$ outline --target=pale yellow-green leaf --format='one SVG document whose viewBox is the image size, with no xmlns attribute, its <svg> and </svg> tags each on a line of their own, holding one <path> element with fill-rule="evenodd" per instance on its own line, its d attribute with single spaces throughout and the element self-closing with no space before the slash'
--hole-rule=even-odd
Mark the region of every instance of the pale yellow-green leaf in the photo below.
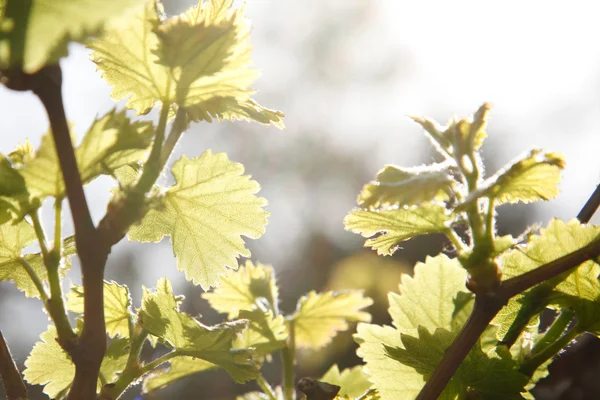
<svg viewBox="0 0 600 400">
<path fill-rule="evenodd" d="M 254 264 L 248 259 L 244 266 L 240 267 L 237 271 L 229 271 L 225 276 L 221 278 L 218 286 L 210 292 L 204 293 L 201 296 L 208 301 L 212 308 L 221 313 L 228 313 L 228 318 L 233 319 L 237 317 L 240 310 L 246 310 L 250 311 L 254 310 L 259 306 L 261 299 L 265 299 L 269 308 L 276 311 L 278 307 L 278 289 L 275 278 L 275 270 L 270 266 L 259 263 Z"/>
<path fill-rule="evenodd" d="M 230 322 L 210 327 L 202 324 L 191 316 L 179 310 L 179 301 L 173 293 L 171 283 L 165 278 L 161 278 L 157 283 L 156 292 L 152 292 L 145 288 L 139 313 L 143 328 L 153 335 L 163 340 L 166 344 L 175 349 L 182 355 L 197 357 L 226 369 L 235 381 L 240 383 L 255 378 L 258 372 L 254 359 L 255 355 L 253 351 L 246 349 L 232 349 L 233 342 L 243 330 L 247 327 L 247 323 L 243 321 Z"/>
<path fill-rule="evenodd" d="M 41 341 L 36 343 L 25 363 L 26 368 L 23 373 L 24 378 L 28 383 L 33 384 L 44 385 L 44 393 L 53 398 L 70 386 L 75 374 L 75 367 L 65 351 L 60 346 L 57 341 L 57 334 L 55 326 L 48 326 L 48 330 L 40 335 Z"/>
<path fill-rule="evenodd" d="M 182 356 L 180 357 L 176 357 L 169 362 L 169 367 L 156 370 L 145 376 L 143 381 L 142 392 L 145 393 L 152 392 L 168 385 L 178 380 L 197 373 L 218 367 L 216 365 L 202 359 L 191 357 Z"/>
<path fill-rule="evenodd" d="M 425 383 L 424 377 L 414 369 L 387 356 L 384 345 L 391 347 L 401 347 L 402 344 L 399 331 L 389 326 L 380 326 L 368 324 L 359 324 L 354 339 L 359 346 L 357 354 L 366 364 L 363 368 L 373 385 L 377 389 L 382 400 L 414 399 Z"/>
<path fill-rule="evenodd" d="M 348 322 L 370 322 L 371 318 L 370 314 L 362 310 L 372 304 L 372 299 L 363 296 L 361 291 L 328 292 L 320 293 L 312 291 L 299 299 L 296 311 L 291 318 L 289 324 L 293 326 L 295 334 L 295 342 L 298 347 L 317 349 L 328 344 L 338 332 L 348 329 Z"/>
<path fill-rule="evenodd" d="M 415 335 L 419 326 L 424 327 L 430 332 L 434 332 L 438 328 L 443 328 L 451 330 L 456 308 L 456 300 L 460 293 L 468 293 L 465 284 L 467 274 L 457 259 L 449 259 L 446 255 L 441 254 L 435 257 L 427 257 L 425 263 L 417 263 L 414 270 L 414 277 L 403 274 L 398 294 L 392 292 L 388 294 L 390 306 L 389 310 L 394 326 L 403 333 Z"/>
<path fill-rule="evenodd" d="M 164 20 L 160 20 L 156 7 L 151 5 L 130 20 L 129 25 L 121 25 L 108 30 L 104 35 L 88 45 L 94 50 L 92 57 L 108 82 L 113 86 L 112 96 L 116 99 L 128 98 L 127 107 L 134 109 L 140 114 L 145 114 L 158 104 L 184 108 L 191 120 L 234 119 L 251 120 L 283 128 L 283 113 L 263 108 L 249 98 L 254 92 L 250 87 L 257 78 L 257 72 L 249 67 L 252 48 L 249 44 L 249 24 L 244 15 L 244 8 L 232 9 L 232 2 L 228 0 L 198 3 L 183 14 Z"/>
<path fill-rule="evenodd" d="M 129 354 L 128 348 L 129 344 L 129 340 L 126 338 L 119 338 L 112 341 L 108 347 L 102 362 L 100 370 L 100 373 L 107 383 L 114 383 L 120 374 L 125 368 Z"/>
<path fill-rule="evenodd" d="M 0 69 L 17 68 L 21 69 L 26 73 L 34 73 L 46 65 L 56 64 L 60 58 L 67 55 L 67 46 L 70 41 L 81 41 L 90 35 L 100 32 L 103 26 L 109 19 L 120 16 L 126 18 L 129 9 L 138 4 L 142 4 L 144 0 L 38 0 L 8 0 L 1 23 L 0 36 Z"/>
<path fill-rule="evenodd" d="M 416 205 L 425 201 L 442 201 L 446 200 L 453 184 L 453 180 L 450 174 L 450 164 L 444 163 L 412 168 L 404 168 L 393 165 L 387 165 L 379 171 L 374 181 L 364 186 L 358 198 L 358 204 L 365 208 L 392 205 Z"/>
<path fill-rule="evenodd" d="M 263 356 L 283 347 L 288 336 L 284 319 L 281 315 L 274 317 L 271 309 L 265 312 L 259 309 L 251 311 L 241 310 L 238 318 L 250 320 L 248 327 L 234 342 L 233 348 L 254 348 L 259 356 Z"/>
<path fill-rule="evenodd" d="M 336 363 L 318 380 L 334 385 L 340 386 L 341 388 L 338 394 L 340 396 L 349 395 L 347 396 L 358 397 L 364 394 L 372 385 L 369 381 L 367 376 L 363 370 L 363 366 L 357 366 L 340 371 Z"/>
<path fill-rule="evenodd" d="M 128 288 L 113 281 L 104 281 L 104 305 L 106 329 L 109 336 L 112 337 L 119 336 L 124 338 L 128 338 L 130 334 L 129 327 L 133 317 L 131 309 L 131 299 Z M 84 310 L 84 297 L 83 287 L 77 286 L 73 286 L 67 298 L 67 308 L 74 313 L 82 315 Z"/>
<path fill-rule="evenodd" d="M 381 255 L 391 255 L 398 247 L 400 243 L 407 240 L 420 235 L 443 232 L 447 230 L 454 217 L 452 214 L 448 214 L 444 206 L 436 204 L 424 203 L 419 206 L 405 207 L 395 209 L 377 210 L 353 210 L 344 219 L 346 229 L 370 239 L 366 241 L 365 246 L 374 248 Z"/>
<path fill-rule="evenodd" d="M 230 161 L 224 153 L 213 154 L 208 150 L 198 158 L 188 159 L 185 155 L 173 165 L 172 170 L 176 183 L 166 191 L 162 207 L 150 210 L 139 224 L 132 226 L 129 232 L 129 239 L 145 242 L 157 242 L 167 235 L 171 237 L 174 253 L 177 258 L 178 269 L 185 272 L 187 279 L 207 289 L 216 285 L 222 275 L 230 268 L 237 268 L 237 256 L 250 257 L 250 252 L 244 245 L 242 235 L 255 239 L 261 236 L 265 231 L 268 213 L 262 209 L 267 201 L 254 195 L 259 189 L 259 185 L 247 175 L 243 175 L 244 168 L 241 164 Z"/>
<path fill-rule="evenodd" d="M 559 194 L 558 185 L 561 179 L 560 173 L 566 163 L 559 153 L 546 153 L 536 149 L 531 151 L 526 155 L 508 167 L 500 170 L 496 174 L 485 181 L 482 188 L 472 194 L 466 202 L 473 201 L 477 198 L 488 197 L 495 200 L 497 204 L 522 202 L 527 203 L 543 200 L 550 200 Z"/>
</svg>

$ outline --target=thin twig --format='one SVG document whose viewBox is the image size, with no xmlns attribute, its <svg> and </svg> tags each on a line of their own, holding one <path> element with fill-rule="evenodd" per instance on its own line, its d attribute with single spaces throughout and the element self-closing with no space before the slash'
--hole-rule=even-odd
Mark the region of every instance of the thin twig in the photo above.
<svg viewBox="0 0 600 400">
<path fill-rule="evenodd" d="M 23 400 L 27 399 L 27 389 L 25 384 L 7 345 L 7 344 L 0 330 L 0 376 L 4 384 L 7 400 Z"/>
<path fill-rule="evenodd" d="M 588 223 L 600 205 L 600 185 L 598 185 L 581 210 L 577 216 L 577 219 L 582 223 Z"/>
</svg>

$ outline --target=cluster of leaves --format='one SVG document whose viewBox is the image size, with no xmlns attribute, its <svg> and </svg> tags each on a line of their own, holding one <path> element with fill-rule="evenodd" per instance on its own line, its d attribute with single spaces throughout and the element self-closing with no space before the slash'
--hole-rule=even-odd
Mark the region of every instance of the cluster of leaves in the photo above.
<svg viewBox="0 0 600 400">
<path fill-rule="evenodd" d="M 414 118 L 423 128 L 442 158 L 442 162 L 415 168 L 404 168 L 388 164 L 377 175 L 375 181 L 365 185 L 358 198 L 359 209 L 350 212 L 345 221 L 346 228 L 367 238 L 366 244 L 382 255 L 391 255 L 402 242 L 419 235 L 437 233 L 445 235 L 456 249 L 457 257 L 452 259 L 441 254 L 415 266 L 414 277 L 403 276 L 399 294 L 389 293 L 389 311 L 394 327 L 359 324 L 355 339 L 359 346 L 358 354 L 366 363 L 365 371 L 383 399 L 416 398 L 471 313 L 476 296 L 492 292 L 507 279 L 517 277 L 571 253 L 600 238 L 600 227 L 582 224 L 576 220 L 568 222 L 553 220 L 536 234 L 531 229 L 519 237 L 497 236 L 495 228 L 495 207 L 506 203 L 529 202 L 551 199 L 557 195 L 560 172 L 565 163 L 560 154 L 533 150 L 486 179 L 483 175 L 480 148 L 487 135 L 486 126 L 489 106 L 485 103 L 471 118 L 453 119 L 443 126 L 425 118 Z M 511 399 L 532 398 L 530 390 L 538 380 L 547 374 L 547 366 L 555 354 L 579 334 L 585 331 L 598 334 L 597 324 L 600 307 L 599 266 L 593 261 L 588 261 L 573 270 L 546 281 L 513 297 L 499 312 L 459 367 L 440 397 L 446 399 L 463 399 L 475 394 L 484 399 Z M 538 332 L 539 315 L 547 307 L 562 312 L 552 327 L 543 335 Z"/>
</svg>

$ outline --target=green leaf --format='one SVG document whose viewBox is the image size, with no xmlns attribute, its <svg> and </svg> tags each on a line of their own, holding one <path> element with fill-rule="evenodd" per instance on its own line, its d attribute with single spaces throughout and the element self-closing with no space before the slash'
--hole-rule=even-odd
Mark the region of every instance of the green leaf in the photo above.
<svg viewBox="0 0 600 400">
<path fill-rule="evenodd" d="M 382 400 L 415 399 L 425 382 L 424 377 L 413 368 L 403 364 L 389 357 L 384 347 L 401 347 L 400 332 L 390 326 L 380 326 L 360 323 L 357 328 L 357 332 L 354 336 L 354 340 L 359 346 L 357 354 L 366 363 L 364 371 L 380 394 Z"/>
<path fill-rule="evenodd" d="M 0 154 L 0 196 L 10 197 L 23 195 L 27 193 L 27 189 L 23 178 L 13 166 L 10 160 Z"/>
<path fill-rule="evenodd" d="M 22 264 L 21 258 L 30 265 L 42 282 L 48 282 L 47 273 L 40 253 L 22 255 L 22 250 L 36 240 L 36 238 L 33 227 L 26 220 L 22 220 L 16 224 L 7 223 L 0 225 L 0 281 L 5 281 L 9 280 L 14 282 L 17 288 L 25 293 L 27 297 L 39 297 L 39 293 L 31 278 Z M 63 250 L 63 257 L 71 255 L 75 253 L 74 249 L 67 245 Z M 67 269 L 71 266 L 67 263 L 61 263 L 60 273 L 64 276 Z"/>
<path fill-rule="evenodd" d="M 248 393 L 244 393 L 243 395 L 239 396 L 236 397 L 236 400 L 271 400 L 269 396 L 262 392 L 250 392 Z M 274 389 L 276 400 L 284 400 L 284 396 L 281 387 L 276 387 Z"/>
<path fill-rule="evenodd" d="M 128 348 L 129 342 L 128 338 L 119 338 L 112 341 L 108 347 L 101 365 L 100 373 L 109 384 L 115 382 L 119 375 L 125 368 L 129 354 Z"/>
<path fill-rule="evenodd" d="M 407 240 L 420 235 L 443 232 L 447 230 L 454 218 L 453 214 L 448 214 L 445 208 L 439 204 L 425 203 L 417 207 L 407 207 L 383 210 L 353 210 L 344 219 L 346 229 L 370 239 L 366 241 L 365 246 L 371 247 L 376 250 L 379 255 L 391 255 L 398 247 L 400 243 Z"/>
<path fill-rule="evenodd" d="M 153 134 L 153 129 L 151 124 L 147 122 L 130 122 L 123 111 L 118 113 L 114 109 L 94 122 L 75 151 L 79 169 L 83 183 L 87 184 L 102 174 L 110 174 L 119 167 L 137 162 L 145 159 Z M 49 196 L 61 198 L 65 196 L 65 187 L 53 140 L 50 134 L 43 135 L 41 144 L 34 158 L 19 170 L 24 179 L 31 195 L 42 198 Z"/>
<path fill-rule="evenodd" d="M 553 219 L 546 228 L 541 229 L 539 235 L 533 235 L 527 245 L 504 253 L 500 258 L 500 264 L 502 268 L 503 280 L 518 276 L 573 252 L 597 239 L 600 234 L 600 227 L 591 225 L 583 225 L 574 219 L 566 223 L 557 219 Z M 560 275 L 512 298 L 493 320 L 493 324 L 500 326 L 499 335 L 504 334 L 518 315 L 523 306 L 534 307 L 532 315 L 524 317 L 528 320 L 534 317 L 556 298 L 560 296 L 573 295 L 585 300 L 595 300 L 598 295 L 597 285 L 594 281 L 599 274 L 600 269 L 594 261 L 587 261 L 576 268 Z"/>
<path fill-rule="evenodd" d="M 151 4 L 133 18 L 127 26 L 122 25 L 108 30 L 103 37 L 91 42 L 89 46 L 93 49 L 92 58 L 103 73 L 103 77 L 113 86 L 112 97 L 119 100 L 129 97 L 127 107 L 134 109 L 140 114 L 148 113 L 158 103 L 168 106 L 174 104 L 185 109 L 189 117 L 194 121 L 205 120 L 210 122 L 212 118 L 232 120 L 236 119 L 251 120 L 283 128 L 282 113 L 263 108 L 249 97 L 254 93 L 250 86 L 257 77 L 256 71 L 248 67 L 251 55 L 251 48 L 249 44 L 249 25 L 245 17 L 243 8 L 232 10 L 233 0 L 215 0 L 210 2 L 201 2 L 183 14 L 164 20 L 160 20 L 157 8 Z"/>
<path fill-rule="evenodd" d="M 117 16 L 127 16 L 126 10 L 142 2 L 142 0 L 32 0 L 28 1 L 16 0 L 7 0 L 0 28 L 0 69 L 16 68 L 21 69 L 26 73 L 34 73 L 46 65 L 56 64 L 60 58 L 67 55 L 67 46 L 70 41 L 81 41 L 90 35 L 98 33 L 108 19 Z"/>
<path fill-rule="evenodd" d="M 457 259 L 449 259 L 446 255 L 441 254 L 435 257 L 427 257 L 425 263 L 417 263 L 414 270 L 414 278 L 403 273 L 398 295 L 392 292 L 388 294 L 390 306 L 389 310 L 394 326 L 402 332 L 409 334 L 416 334 L 418 328 L 423 327 L 432 333 L 438 328 L 452 329 L 456 311 L 456 299 L 469 293 L 465 285 L 467 273 Z"/>
<path fill-rule="evenodd" d="M 317 293 L 313 291 L 299 299 L 296 311 L 289 320 L 293 326 L 296 346 L 317 349 L 328 344 L 338 331 L 347 330 L 349 322 L 369 322 L 371 318 L 369 313 L 361 310 L 371 305 L 373 300 L 363 296 L 362 292 L 358 291 L 332 292 Z"/>
<path fill-rule="evenodd" d="M 452 398 L 466 392 L 468 388 L 486 399 L 523 399 L 521 393 L 528 381 L 528 377 L 518 372 L 518 364 L 512 359 L 507 351 L 501 354 L 497 354 L 493 352 L 484 353 L 479 345 L 476 345 L 462 363 L 452 378 L 450 384 L 445 391 L 447 396 Z M 443 357 L 447 349 L 454 339 L 455 333 L 442 329 L 438 329 L 432 334 L 422 327 L 418 328 L 418 337 L 413 337 L 405 334 L 401 335 L 403 346 L 385 346 L 388 356 L 393 359 L 414 369 L 425 377 L 429 377 Z"/>
<path fill-rule="evenodd" d="M 202 324 L 187 314 L 179 311 L 179 300 L 174 296 L 170 282 L 165 278 L 161 278 L 157 283 L 156 293 L 152 293 L 144 287 L 142 306 L 139 313 L 143 328 L 153 335 L 164 341 L 182 355 L 191 356 L 203 359 L 226 369 L 237 383 L 244 382 L 255 377 L 258 372 L 253 358 L 254 353 L 246 349 L 233 349 L 232 345 L 238 334 L 246 328 L 247 324 L 242 321 L 236 321 L 209 327 Z"/>
<path fill-rule="evenodd" d="M 339 396 L 348 395 L 354 397 L 358 397 L 364 394 L 372 386 L 363 370 L 363 366 L 357 366 L 340 371 L 336 363 L 318 380 L 342 387 L 338 394 Z"/>
<path fill-rule="evenodd" d="M 156 370 L 145 376 L 143 383 L 142 390 L 143 393 L 153 392 L 154 391 L 164 387 L 178 380 L 197 373 L 211 369 L 216 367 L 216 365 L 204 360 L 193 357 L 182 356 L 172 359 L 168 368 Z"/>
<path fill-rule="evenodd" d="M 25 369 L 23 373 L 25 380 L 31 384 L 39 384 L 45 386 L 43 392 L 51 398 L 56 398 L 59 394 L 70 386 L 75 374 L 75 367 L 65 351 L 60 346 L 57 341 L 57 334 L 55 326 L 48 326 L 48 330 L 40 335 L 42 341 L 35 344 L 29 356 L 25 362 Z"/>
<path fill-rule="evenodd" d="M 365 208 L 393 205 L 403 206 L 408 205 L 416 205 L 426 201 L 444 201 L 449 198 L 448 193 L 452 190 L 453 181 L 450 171 L 450 163 L 432 165 L 412 168 L 404 168 L 392 165 L 387 165 L 379 171 L 374 181 L 364 186 L 358 198 L 358 204 Z"/>
<path fill-rule="evenodd" d="M 185 155 L 173 165 L 172 170 L 176 183 L 166 191 L 162 208 L 149 210 L 140 224 L 132 226 L 129 232 L 129 239 L 145 242 L 158 242 L 166 235 L 170 235 L 177 261 L 178 269 L 185 272 L 186 278 L 206 289 L 216 285 L 220 278 L 226 271 L 226 267 L 237 268 L 236 256 L 250 257 L 250 252 L 244 245 L 241 235 L 256 239 L 264 234 L 268 213 L 261 208 L 266 204 L 266 200 L 253 196 L 259 189 L 259 184 L 243 174 L 244 170 L 243 165 L 229 161 L 224 153 L 213 154 L 208 150 L 198 158 L 188 159 Z"/>
<path fill-rule="evenodd" d="M 253 264 L 250 260 L 247 260 L 245 266 L 240 267 L 237 271 L 229 271 L 225 276 L 221 278 L 218 286 L 211 292 L 202 294 L 202 297 L 208 301 L 211 307 L 220 313 L 227 313 L 230 320 L 236 318 L 241 310 L 253 311 L 262 304 L 262 299 L 266 300 L 268 307 L 272 310 L 278 310 L 278 289 L 275 278 L 275 270 L 270 266 L 264 265 L 260 263 Z"/>
<path fill-rule="evenodd" d="M 113 281 L 104 281 L 104 298 L 105 320 L 107 333 L 111 337 L 119 336 L 127 339 L 130 335 L 129 327 L 133 322 L 133 316 L 131 308 L 131 299 L 128 288 Z M 77 314 L 83 315 L 84 309 L 84 298 L 83 287 L 75 285 L 73 285 L 67 299 L 67 309 Z"/>
<path fill-rule="evenodd" d="M 254 348 L 259 356 L 263 356 L 283 347 L 288 336 L 283 316 L 274 317 L 271 310 L 264 312 L 258 309 L 252 311 L 242 310 L 239 314 L 240 318 L 249 320 L 248 328 L 235 340 L 233 348 Z"/>
<path fill-rule="evenodd" d="M 535 149 L 508 167 L 500 170 L 493 176 L 487 179 L 479 190 L 470 195 L 466 200 L 465 204 L 471 202 L 480 197 L 488 197 L 495 200 L 497 204 L 522 202 L 527 203 L 543 200 L 550 200 L 559 194 L 558 185 L 561 179 L 560 171 L 566 166 L 563 157 L 557 153 L 546 153 Z"/>
</svg>

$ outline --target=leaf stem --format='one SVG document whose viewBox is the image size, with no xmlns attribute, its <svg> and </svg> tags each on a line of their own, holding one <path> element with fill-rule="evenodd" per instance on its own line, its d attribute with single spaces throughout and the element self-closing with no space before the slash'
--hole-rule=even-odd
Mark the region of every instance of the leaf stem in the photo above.
<svg viewBox="0 0 600 400">
<path fill-rule="evenodd" d="M 29 276 L 32 280 L 38 291 L 41 299 L 47 309 L 49 308 L 48 301 L 48 295 L 44 286 L 42 282 L 37 274 L 33 268 L 29 263 L 24 257 L 20 257 L 19 260 L 21 264 Z"/>
<path fill-rule="evenodd" d="M 281 356 L 283 368 L 283 384 L 284 400 L 295 400 L 295 387 L 294 383 L 295 377 L 294 373 L 295 353 L 295 342 L 294 321 L 290 320 L 288 325 L 289 331 L 289 335 L 285 346 L 281 350 Z"/>
<path fill-rule="evenodd" d="M 39 214 L 39 209 L 31 212 L 29 216 L 31 219 L 32 223 L 42 254 L 45 263 L 47 263 L 49 259 L 49 253 L 46 236 L 42 225 L 40 221 Z"/>
<path fill-rule="evenodd" d="M 5 388 L 7 399 L 10 400 L 27 399 L 27 388 L 11 354 L 7 344 L 0 330 L 0 377 L 2 380 Z"/>
<path fill-rule="evenodd" d="M 54 220 L 55 225 L 54 228 L 54 236 L 53 251 L 58 254 L 62 254 L 62 204 L 63 198 L 56 198 L 54 202 L 55 219 Z"/>
<path fill-rule="evenodd" d="M 454 246 L 457 250 L 459 254 L 465 251 L 467 251 L 467 246 L 456 232 L 455 230 L 450 227 L 444 231 L 444 233 Z"/>
<path fill-rule="evenodd" d="M 531 352 L 531 355 L 534 356 L 542 351 L 547 347 L 558 340 L 572 322 L 575 314 L 571 309 L 565 307 L 544 334 L 535 344 Z"/>
<path fill-rule="evenodd" d="M 519 371 L 524 374 L 531 377 L 539 367 L 573 341 L 573 340 L 583 332 L 576 325 L 555 341 L 544 348 L 521 364 Z"/>
<path fill-rule="evenodd" d="M 269 400 L 277 400 L 276 394 L 271 386 L 266 380 L 262 374 L 259 374 L 256 379 L 256 380 L 258 384 L 266 395 L 269 397 Z"/>
<path fill-rule="evenodd" d="M 179 108 L 177 112 L 169 134 L 165 141 L 161 152 L 160 163 L 160 169 L 162 170 L 166 164 L 175 147 L 181 136 L 185 130 L 186 126 L 186 115 L 182 108 Z"/>
</svg>

